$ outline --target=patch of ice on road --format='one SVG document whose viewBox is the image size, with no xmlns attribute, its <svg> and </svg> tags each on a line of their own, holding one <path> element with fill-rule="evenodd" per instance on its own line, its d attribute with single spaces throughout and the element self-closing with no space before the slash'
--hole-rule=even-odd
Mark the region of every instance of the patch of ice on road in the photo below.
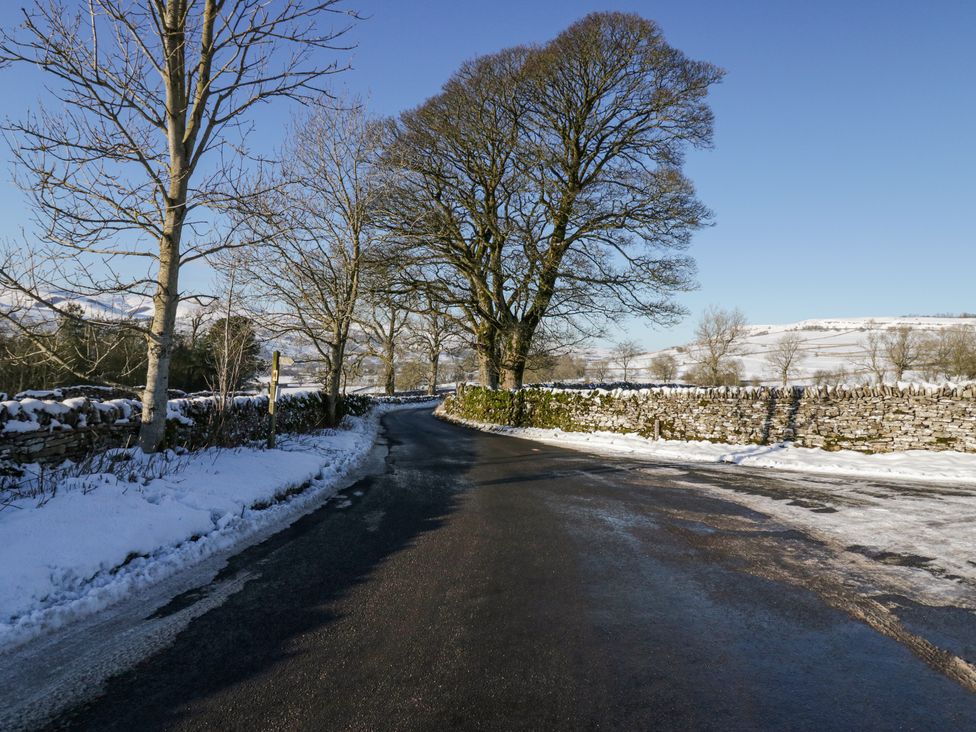
<svg viewBox="0 0 976 732">
<path fill-rule="evenodd" d="M 385 511 L 381 510 L 375 510 L 364 515 L 363 517 L 367 527 L 367 531 L 372 532 L 378 531 L 380 524 L 385 516 Z"/>
</svg>

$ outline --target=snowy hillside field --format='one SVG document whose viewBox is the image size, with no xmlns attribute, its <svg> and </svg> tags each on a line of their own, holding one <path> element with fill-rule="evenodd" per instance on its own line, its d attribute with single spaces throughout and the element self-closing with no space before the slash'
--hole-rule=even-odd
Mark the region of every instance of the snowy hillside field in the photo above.
<svg viewBox="0 0 976 732">
<path fill-rule="evenodd" d="M 861 383 L 870 379 L 866 369 L 858 363 L 864 359 L 867 339 L 872 329 L 884 331 L 907 326 L 913 329 L 922 337 L 936 336 L 940 331 L 956 327 L 976 328 L 976 318 L 930 317 L 865 317 L 855 318 L 806 320 L 788 324 L 748 326 L 748 335 L 742 343 L 742 354 L 736 357 L 743 363 L 743 379 L 748 382 L 755 380 L 764 385 L 775 385 L 779 382 L 770 372 L 766 357 L 785 334 L 796 333 L 802 340 L 800 352 L 802 356 L 794 383 L 799 385 L 813 383 L 817 371 L 837 372 L 842 369 L 848 373 L 848 382 Z M 661 354 L 669 354 L 677 358 L 679 375 L 688 370 L 693 364 L 692 345 L 674 347 L 642 354 L 633 363 L 641 370 L 637 375 L 637 380 L 647 378 L 647 368 L 652 358 Z M 909 371 L 906 380 L 917 382 L 924 381 L 923 374 Z"/>
</svg>

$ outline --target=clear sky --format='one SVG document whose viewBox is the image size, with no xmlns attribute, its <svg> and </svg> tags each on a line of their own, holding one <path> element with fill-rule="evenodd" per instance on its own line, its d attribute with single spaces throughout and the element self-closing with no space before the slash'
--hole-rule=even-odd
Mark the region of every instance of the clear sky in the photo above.
<svg viewBox="0 0 976 732">
<path fill-rule="evenodd" d="M 433 95 L 463 60 L 515 44 L 546 41 L 586 12 L 603 9 L 633 11 L 659 22 L 669 42 L 691 56 L 723 67 L 728 73 L 711 98 L 716 117 L 715 148 L 690 154 L 686 170 L 715 216 L 715 226 L 696 234 L 690 251 L 698 262 L 700 289 L 679 298 L 693 313 L 678 327 L 657 331 L 634 321 L 628 334 L 650 348 L 686 342 L 699 312 L 708 304 L 742 308 L 752 323 L 784 322 L 815 317 L 872 316 L 976 311 L 976 3 L 969 0 L 900 1 L 702 0 L 615 0 L 349 0 L 347 4 L 369 17 L 350 36 L 359 45 L 350 56 L 354 69 L 336 80 L 337 86 L 368 98 L 373 112 L 392 115 Z M 29 74 L 0 72 L 4 116 L 20 116 L 37 93 Z M 28 221 L 21 196 L 5 180 L 0 191 L 0 236 L 12 233 Z M 288 115 L 269 109 L 259 121 L 265 139 L 273 139 Z"/>
</svg>

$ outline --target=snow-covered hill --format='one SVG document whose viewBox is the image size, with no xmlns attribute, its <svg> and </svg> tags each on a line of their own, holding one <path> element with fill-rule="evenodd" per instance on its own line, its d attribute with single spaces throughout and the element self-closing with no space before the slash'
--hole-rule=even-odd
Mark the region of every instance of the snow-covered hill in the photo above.
<svg viewBox="0 0 976 732">
<path fill-rule="evenodd" d="M 936 317 L 866 317 L 856 318 L 814 319 L 785 324 L 749 325 L 747 336 L 742 343 L 742 353 L 738 358 L 742 362 L 744 380 L 773 385 L 777 383 L 765 358 L 785 333 L 796 332 L 802 340 L 802 357 L 794 383 L 801 384 L 812 383 L 816 372 L 845 370 L 851 382 L 863 382 L 868 375 L 862 365 L 868 333 L 873 329 L 884 331 L 907 326 L 915 330 L 922 337 L 930 337 L 945 329 L 962 326 L 976 329 L 976 318 Z M 689 344 L 643 354 L 633 362 L 640 370 L 631 380 L 651 379 L 647 367 L 654 356 L 665 353 L 673 355 L 679 363 L 679 375 L 689 369 L 693 363 L 693 346 Z M 923 381 L 922 374 L 911 372 L 906 378 L 913 381 Z M 613 376 L 619 376 L 618 370 L 612 369 Z"/>
<path fill-rule="evenodd" d="M 89 318 L 105 321 L 124 320 L 147 320 L 152 316 L 153 308 L 152 299 L 146 296 L 133 294 L 110 294 L 88 295 L 71 294 L 60 292 L 46 292 L 42 295 L 53 305 L 58 308 L 77 307 Z M 9 291 L 0 293 L 0 306 L 15 311 L 22 315 L 46 321 L 56 317 L 47 307 L 22 294 Z M 180 303 L 177 316 L 188 319 L 199 306 L 189 301 Z"/>
<path fill-rule="evenodd" d="M 889 330 L 907 326 L 915 330 L 920 338 L 930 338 L 947 329 L 962 327 L 976 330 L 976 317 L 870 317 L 813 319 L 783 324 L 750 325 L 739 356 L 744 381 L 772 385 L 778 382 L 767 361 L 767 356 L 786 333 L 797 333 L 802 340 L 800 363 L 791 384 L 813 384 L 818 372 L 832 372 L 847 383 L 862 383 L 871 379 L 864 365 L 866 341 L 871 330 Z M 136 295 L 106 295 L 83 297 L 52 293 L 49 298 L 58 305 L 75 304 L 88 315 L 101 320 L 147 320 L 153 312 L 150 298 Z M 319 356 L 310 345 L 294 335 L 271 338 L 259 333 L 263 352 L 269 358 L 272 349 L 278 349 L 299 363 L 285 373 L 292 383 L 309 383 L 317 377 Z M 642 354 L 631 362 L 628 375 L 630 381 L 655 381 L 648 367 L 654 357 L 664 353 L 674 356 L 678 364 L 678 378 L 694 365 L 694 344 L 686 344 Z M 593 349 L 586 358 L 590 365 L 588 380 L 622 381 L 623 370 L 613 359 L 609 349 Z M 35 303 L 9 292 L 0 292 L 0 307 L 13 308 L 23 313 L 47 320 L 52 317 L 51 313 Z M 191 302 L 182 302 L 178 310 L 177 330 L 189 330 L 191 320 L 201 312 L 201 305 Z M 215 307 L 202 319 L 204 327 L 222 315 Z M 924 374 L 910 371 L 906 376 L 907 381 L 924 381 Z M 597 361 L 609 362 L 607 367 L 595 369 Z M 444 357 L 445 368 L 451 359 Z"/>
</svg>

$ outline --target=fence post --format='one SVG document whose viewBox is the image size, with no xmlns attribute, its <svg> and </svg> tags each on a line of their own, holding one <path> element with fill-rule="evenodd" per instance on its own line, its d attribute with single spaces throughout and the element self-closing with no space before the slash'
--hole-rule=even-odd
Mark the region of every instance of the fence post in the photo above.
<svg viewBox="0 0 976 732">
<path fill-rule="evenodd" d="M 277 391 L 279 375 L 279 371 L 280 351 L 274 350 L 272 356 L 272 360 L 271 379 L 269 385 L 269 402 L 270 426 L 267 443 L 269 449 L 275 447 L 275 438 L 277 411 L 276 407 Z"/>
</svg>

